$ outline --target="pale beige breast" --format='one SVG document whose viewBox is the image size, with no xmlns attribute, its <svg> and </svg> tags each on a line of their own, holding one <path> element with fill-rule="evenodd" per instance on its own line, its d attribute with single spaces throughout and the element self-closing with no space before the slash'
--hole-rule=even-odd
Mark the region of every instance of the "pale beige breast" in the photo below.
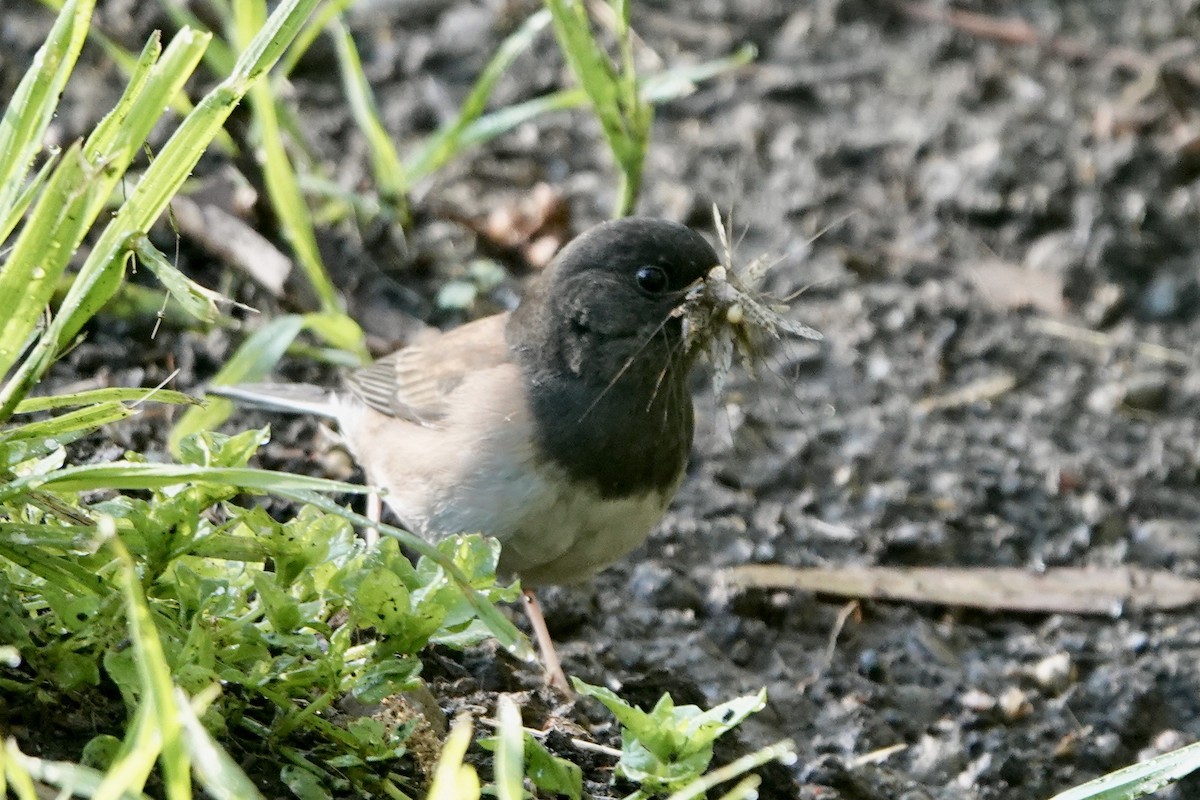
<svg viewBox="0 0 1200 800">
<path fill-rule="evenodd" d="M 449 534 L 481 532 L 499 539 L 502 545 L 501 570 L 519 575 L 528 585 L 577 582 L 620 559 L 644 540 L 661 516 L 671 496 L 655 491 L 627 498 L 603 499 L 591 486 L 570 481 L 562 469 L 541 459 L 535 450 L 532 425 L 522 375 L 516 365 L 504 364 L 469 375 L 445 399 L 445 414 L 434 427 L 387 416 L 349 397 L 339 418 L 347 443 L 372 484 L 386 489 L 385 501 L 412 530 L 433 540 Z"/>
</svg>

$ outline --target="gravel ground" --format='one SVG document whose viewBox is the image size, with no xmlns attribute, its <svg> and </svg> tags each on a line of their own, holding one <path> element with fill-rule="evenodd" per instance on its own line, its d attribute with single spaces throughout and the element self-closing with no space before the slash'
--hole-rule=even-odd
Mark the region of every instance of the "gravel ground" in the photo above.
<svg viewBox="0 0 1200 800">
<path fill-rule="evenodd" d="M 1132 565 L 1200 578 L 1200 224 L 1199 6 L 1191 0 L 960 3 L 1007 25 L 983 28 L 978 17 L 931 18 L 923 5 L 898 2 L 657 0 L 635 4 L 634 27 L 665 64 L 696 63 L 753 42 L 759 60 L 659 109 L 640 211 L 711 229 L 711 203 L 733 211 L 741 255 L 778 254 L 769 285 L 778 296 L 794 295 L 791 314 L 825 333 L 824 343 L 785 342 L 758 376 L 739 371 L 719 401 L 702 375 L 695 385 L 700 424 L 689 477 L 661 528 L 640 552 L 585 586 L 546 594 L 547 613 L 569 671 L 649 703 L 662 691 L 707 704 L 767 686 L 771 701 L 723 756 L 786 736 L 795 739 L 801 759 L 769 774 L 762 796 L 831 800 L 1040 798 L 1131 761 L 1200 738 L 1200 625 L 1191 611 L 1123 610 L 1110 616 L 970 610 L 920 603 L 864 601 L 852 607 L 825 593 L 731 588 L 724 570 L 741 565 L 1028 568 Z M 553 187 L 574 231 L 604 218 L 617 184 L 596 124 L 579 112 L 540 118 L 457 161 L 415 192 L 416 232 L 401 254 L 390 231 L 322 231 L 322 245 L 340 286 L 379 343 L 402 337 L 406 314 L 449 325 L 462 315 L 435 308 L 434 295 L 478 246 L 457 219 L 482 215 Z M 388 128 L 405 153 L 450 115 L 497 44 L 531 9 L 529 2 L 361 2 L 351 19 Z M 116 384 L 152 384 L 179 366 L 178 387 L 191 390 L 210 377 L 237 342 L 228 333 L 169 330 L 150 341 L 147 322 L 101 324 L 53 377 L 60 384 L 102 375 Z M 496 691 L 530 690 L 525 720 L 566 729 L 603 717 L 591 706 L 557 706 L 532 669 L 485 648 L 464 654 L 439 652 L 429 670 L 445 708 L 488 703 Z M 342 101 L 331 49 L 320 44 L 299 67 L 294 82 L 298 112 L 331 177 L 352 188 L 369 175 L 367 155 Z M 121 84 L 95 51 L 54 127 L 65 142 L 91 125 Z M 566 73 L 545 35 L 500 84 L 496 104 L 518 102 L 564 84 Z M 274 419 L 276 436 L 262 463 L 329 475 L 331 461 L 314 452 L 314 423 Z M 185 237 L 180 256 L 192 274 L 270 312 L 280 305 Z M 21 0 L 0 12 L 0 39 L 9 53 L 31 53 L 48 15 Z M 129 446 L 161 451 L 165 420 L 143 419 L 90 443 L 88 457 L 113 457 Z M 132 45 L 161 20 L 113 1 L 103 13 L 108 32 Z M 509 276 L 472 313 L 510 304 L 529 266 L 501 248 Z M 27 57 L 0 64 L 0 89 L 10 92 Z M 610 763 L 599 758 L 588 769 L 594 792 L 603 797 Z M 289 377 L 333 377 L 295 363 Z M 276 237 L 270 215 L 259 207 L 258 230 Z M 1161 797 L 1195 797 L 1195 779 Z M 202 162 L 201 175 L 226 168 L 215 155 Z"/>
</svg>

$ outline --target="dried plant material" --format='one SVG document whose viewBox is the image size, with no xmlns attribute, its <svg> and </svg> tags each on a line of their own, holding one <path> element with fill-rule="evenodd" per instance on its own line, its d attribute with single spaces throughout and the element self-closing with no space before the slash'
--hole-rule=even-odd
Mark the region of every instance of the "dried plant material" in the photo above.
<svg viewBox="0 0 1200 800">
<path fill-rule="evenodd" d="M 704 280 L 692 288 L 677 313 L 684 317 L 684 335 L 687 348 L 705 352 L 713 366 L 713 388 L 716 395 L 722 394 L 736 352 L 747 366 L 753 367 L 763 357 L 766 339 L 781 339 L 785 334 L 813 340 L 823 339 L 818 330 L 786 318 L 787 305 L 760 292 L 759 287 L 771 265 L 766 255 L 760 255 L 739 271 L 734 265 L 731 224 L 723 220 L 714 203 L 714 220 L 722 250 L 723 263 L 712 268 Z"/>
<path fill-rule="evenodd" d="M 944 394 L 925 397 L 915 404 L 919 411 L 927 413 L 931 411 L 964 407 L 977 403 L 994 400 L 1012 390 L 1016 385 L 1016 376 L 1008 372 L 1002 372 L 997 374 L 984 377 Z"/>
<path fill-rule="evenodd" d="M 1200 602 L 1200 582 L 1167 572 L 1130 568 L 1058 568 L 1039 573 L 1017 568 L 888 568 L 884 567 L 794 568 L 781 565 L 745 565 L 725 571 L 724 578 L 735 587 L 803 590 L 838 596 L 1032 613 L 1064 613 L 1117 616 L 1132 610 L 1167 610 L 1191 606 Z"/>
<path fill-rule="evenodd" d="M 268 240 L 233 213 L 217 205 L 197 201 L 178 194 L 171 202 L 172 214 L 180 232 L 226 263 L 243 271 L 275 297 L 282 297 L 293 263 Z"/>
<path fill-rule="evenodd" d="M 530 266 L 539 269 L 547 265 L 568 239 L 570 210 L 561 191 L 545 183 L 537 183 L 528 194 L 515 202 L 499 206 L 481 219 L 452 214 L 451 218 L 471 229 L 488 245 L 496 250 L 520 255 Z"/>
</svg>

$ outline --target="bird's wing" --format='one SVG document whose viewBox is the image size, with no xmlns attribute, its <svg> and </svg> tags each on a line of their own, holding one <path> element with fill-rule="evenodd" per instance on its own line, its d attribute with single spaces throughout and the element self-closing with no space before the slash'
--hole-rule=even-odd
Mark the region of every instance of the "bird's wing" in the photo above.
<svg viewBox="0 0 1200 800">
<path fill-rule="evenodd" d="M 393 417 L 428 426 L 436 425 L 446 412 L 448 396 L 469 374 L 509 362 L 510 356 L 505 337 L 505 328 L 509 315 L 505 313 L 483 318 L 445 332 L 426 334 L 415 342 L 347 376 L 346 383 L 351 393 L 372 409 Z"/>
</svg>

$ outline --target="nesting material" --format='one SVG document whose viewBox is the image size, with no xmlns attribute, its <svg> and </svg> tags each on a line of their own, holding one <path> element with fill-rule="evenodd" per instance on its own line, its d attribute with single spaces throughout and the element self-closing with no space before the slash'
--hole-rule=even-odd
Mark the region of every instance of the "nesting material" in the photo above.
<svg viewBox="0 0 1200 800">
<path fill-rule="evenodd" d="M 720 242 L 723 263 L 712 268 L 704 280 L 692 288 L 677 313 L 683 316 L 685 341 L 689 350 L 704 352 L 713 365 L 714 394 L 721 395 L 737 352 L 747 366 L 753 367 L 764 357 L 768 340 L 778 340 L 786 334 L 812 340 L 822 340 L 822 334 L 813 328 L 787 318 L 788 305 L 760 292 L 760 286 L 771 265 L 767 255 L 761 255 L 739 270 L 733 265 L 732 232 L 714 203 L 714 220 Z"/>
</svg>

